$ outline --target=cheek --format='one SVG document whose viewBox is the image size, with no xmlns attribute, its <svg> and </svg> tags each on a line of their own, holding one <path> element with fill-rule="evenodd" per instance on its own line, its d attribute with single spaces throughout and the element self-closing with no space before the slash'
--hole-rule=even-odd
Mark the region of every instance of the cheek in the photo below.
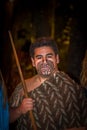
<svg viewBox="0 0 87 130">
<path fill-rule="evenodd" d="M 34 61 L 33 59 L 32 63 L 33 67 L 34 67 L 38 68 L 36 67 L 41 63 L 38 61 Z"/>
<path fill-rule="evenodd" d="M 36 67 L 38 63 L 38 61 L 32 58 L 31 59 L 33 68 L 34 67 Z"/>
<path fill-rule="evenodd" d="M 48 60 L 50 61 L 55 65 L 57 62 L 58 61 L 54 58 L 55 59 Z"/>
<path fill-rule="evenodd" d="M 42 63 L 43 62 L 39 61 L 38 62 L 37 61 L 35 65 L 37 69 Z"/>
</svg>

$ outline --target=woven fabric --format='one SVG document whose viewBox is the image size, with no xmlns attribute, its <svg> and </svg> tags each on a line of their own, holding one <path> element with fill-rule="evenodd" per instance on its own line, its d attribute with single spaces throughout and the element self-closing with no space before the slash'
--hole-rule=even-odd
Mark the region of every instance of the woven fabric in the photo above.
<svg viewBox="0 0 87 130">
<path fill-rule="evenodd" d="M 78 127 L 83 126 L 87 126 L 87 101 L 81 87 L 79 86 L 64 73 L 62 72 L 57 72 L 56 75 L 47 80 L 43 83 L 40 86 L 29 93 L 29 97 L 33 98 L 35 101 L 33 113 L 36 122 L 37 128 L 39 130 L 62 130 L 66 128 Z M 33 130 L 31 121 L 29 117 L 29 113 L 26 114 L 21 116 L 18 120 L 17 130 Z M 19 95 L 18 91 L 21 91 L 22 87 L 20 83 L 19 87 L 17 87 L 11 99 L 11 106 L 18 106 L 21 102 L 23 98 L 22 96 L 20 99 L 20 93 Z"/>
</svg>

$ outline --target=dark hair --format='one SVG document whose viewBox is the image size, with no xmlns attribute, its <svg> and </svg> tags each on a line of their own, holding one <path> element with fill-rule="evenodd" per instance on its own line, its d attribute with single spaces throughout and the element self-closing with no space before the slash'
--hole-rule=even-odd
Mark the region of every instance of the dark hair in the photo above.
<svg viewBox="0 0 87 130">
<path fill-rule="evenodd" d="M 40 47 L 47 46 L 51 47 L 56 55 L 58 54 L 58 48 L 56 43 L 52 38 L 48 37 L 43 37 L 36 39 L 36 41 L 35 42 L 31 44 L 30 48 L 29 52 L 30 50 L 30 56 L 33 57 L 34 57 L 34 51 L 35 49 Z"/>
</svg>

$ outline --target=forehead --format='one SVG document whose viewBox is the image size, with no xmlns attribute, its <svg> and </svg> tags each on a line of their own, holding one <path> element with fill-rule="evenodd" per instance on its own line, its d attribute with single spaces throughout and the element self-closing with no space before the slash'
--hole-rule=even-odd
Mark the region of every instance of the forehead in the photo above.
<svg viewBox="0 0 87 130">
<path fill-rule="evenodd" d="M 50 53 L 54 53 L 53 49 L 51 47 L 47 46 L 43 46 L 43 47 L 36 48 L 34 51 L 35 56 L 36 55 L 40 55 L 41 53 L 41 55 Z"/>
</svg>

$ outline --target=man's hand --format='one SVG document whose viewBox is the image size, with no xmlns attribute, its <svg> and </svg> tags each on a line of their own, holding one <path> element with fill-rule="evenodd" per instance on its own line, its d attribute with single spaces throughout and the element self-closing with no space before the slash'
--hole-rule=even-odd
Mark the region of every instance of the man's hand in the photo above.
<svg viewBox="0 0 87 130">
<path fill-rule="evenodd" d="M 30 110 L 34 109 L 33 108 L 33 103 L 34 101 L 30 98 L 24 98 L 20 106 L 19 107 L 19 112 L 20 110 L 21 114 L 24 114 Z"/>
</svg>

